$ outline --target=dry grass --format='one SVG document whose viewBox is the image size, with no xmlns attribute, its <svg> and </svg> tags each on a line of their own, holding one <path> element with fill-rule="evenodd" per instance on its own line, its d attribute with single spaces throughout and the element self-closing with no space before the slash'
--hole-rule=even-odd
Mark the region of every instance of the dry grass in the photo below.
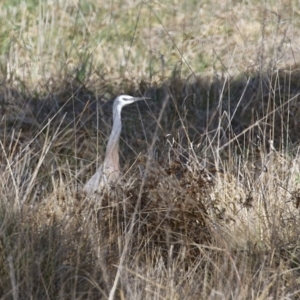
<svg viewBox="0 0 300 300">
<path fill-rule="evenodd" d="M 300 26 L 298 21 L 299 7 L 298 1 L 236 1 L 224 1 L 217 5 L 212 1 L 166 1 L 162 3 L 155 1 L 143 1 L 119 0 L 112 3 L 100 1 L 53 1 L 49 0 L 40 2 L 32 0 L 26 1 L 4 1 L 0 13 L 1 61 L 1 79 L 43 91 L 51 87 L 52 81 L 59 78 L 72 76 L 87 84 L 94 80 L 113 83 L 119 87 L 124 79 L 136 84 L 142 79 L 152 83 L 163 80 L 178 71 L 184 77 L 199 73 L 211 76 L 217 73 L 233 76 L 241 73 L 295 65 L 299 59 L 299 34 Z"/>
<path fill-rule="evenodd" d="M 299 92 L 298 47 L 299 25 L 297 19 L 299 4 L 295 1 L 225 1 L 217 5 L 212 1 L 168 1 L 163 3 L 124 1 L 39 1 L 4 1 L 0 14 L 0 60 L 2 84 L 0 92 L 0 299 L 283 299 L 298 299 L 300 292 L 300 260 L 299 241 L 300 229 Z M 111 100 L 119 93 L 151 96 L 154 100 L 125 108 L 122 114 L 124 125 L 121 144 L 121 161 L 124 171 L 123 184 L 114 186 L 108 191 L 88 197 L 80 189 L 102 160 L 111 125 Z"/>
<path fill-rule="evenodd" d="M 9 89 L 3 89 L 2 95 L 17 104 L 16 110 L 28 103 L 20 119 L 16 117 L 14 110 L 8 108 L 2 121 L 1 142 L 1 267 L 2 272 L 0 286 L 3 299 L 26 297 L 58 299 L 90 298 L 149 299 L 169 298 L 174 299 L 266 299 L 281 298 L 296 299 L 300 293 L 299 270 L 299 148 L 291 143 L 297 138 L 297 121 L 290 123 L 288 140 L 282 139 L 288 132 L 281 129 L 291 112 L 286 106 L 296 105 L 298 97 L 291 92 L 297 88 L 291 82 L 289 96 L 272 91 L 286 76 L 278 73 L 273 75 L 277 78 L 263 94 L 268 93 L 271 104 L 267 110 L 251 114 L 252 106 L 257 106 L 257 102 L 232 101 L 233 121 L 228 124 L 229 118 L 219 104 L 227 102 L 225 89 L 222 95 L 214 94 L 215 86 L 228 85 L 228 90 L 246 96 L 248 87 L 262 82 L 253 77 L 250 81 L 222 81 L 209 84 L 198 79 L 193 82 L 177 79 L 160 87 L 150 87 L 146 94 L 152 93 L 154 100 L 123 111 L 124 126 L 123 136 L 127 143 L 121 142 L 122 162 L 125 172 L 123 186 L 116 186 L 108 192 L 88 198 L 80 192 L 80 186 L 95 169 L 95 163 L 87 168 L 97 155 L 102 156 L 106 137 L 109 132 L 109 114 L 111 102 L 93 103 L 94 95 L 87 90 L 68 84 L 63 86 L 54 97 L 53 93 L 40 100 L 41 105 L 36 105 L 28 98 Z M 210 103 L 214 103 L 208 114 L 189 97 L 192 90 L 196 99 L 212 94 Z M 250 112 L 238 121 L 245 104 Z M 261 96 L 261 90 L 251 93 L 253 100 Z M 273 136 L 275 147 L 266 141 Z M 281 108 L 275 106 L 287 96 Z M 185 91 L 186 95 L 176 93 L 176 88 Z M 203 124 L 198 120 L 199 116 L 206 119 Z M 279 108 L 287 114 L 278 115 Z M 134 119 L 140 113 L 141 119 Z"/>
</svg>

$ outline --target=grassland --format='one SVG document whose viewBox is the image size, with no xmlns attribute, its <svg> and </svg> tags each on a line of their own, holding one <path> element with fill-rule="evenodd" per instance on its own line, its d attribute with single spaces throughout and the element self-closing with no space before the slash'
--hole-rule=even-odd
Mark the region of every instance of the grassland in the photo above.
<svg viewBox="0 0 300 300">
<path fill-rule="evenodd" d="M 300 299 L 300 236 L 299 86 L 300 4 L 296 1 L 207 1 L 97 1 L 3 0 L 0 5 L 0 289 L 0 299 Z M 122 183 L 89 198 L 80 189 L 103 159 L 107 138 L 110 132 L 112 100 L 120 93 L 151 96 L 153 100 L 124 109 L 121 148 L 121 163 L 124 173 Z"/>
</svg>

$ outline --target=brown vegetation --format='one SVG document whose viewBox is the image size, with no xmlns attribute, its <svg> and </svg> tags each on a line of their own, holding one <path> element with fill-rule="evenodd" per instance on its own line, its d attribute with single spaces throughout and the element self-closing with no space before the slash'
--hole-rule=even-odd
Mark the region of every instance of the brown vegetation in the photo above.
<svg viewBox="0 0 300 300">
<path fill-rule="evenodd" d="M 65 85 L 43 99 L 33 100 L 29 96 L 10 89 L 2 89 L 3 102 L 1 108 L 5 116 L 1 123 L 2 171 L 1 175 L 2 215 L 1 262 L 2 266 L 1 293 L 9 298 L 12 292 L 22 296 L 29 293 L 35 297 L 63 298 L 86 297 L 95 299 L 115 293 L 115 297 L 142 299 L 156 297 L 173 298 L 215 298 L 218 292 L 228 298 L 232 292 L 235 297 L 249 298 L 251 293 L 264 298 L 296 294 L 299 289 L 298 274 L 299 257 L 297 243 L 299 232 L 299 164 L 296 147 L 291 143 L 298 140 L 298 121 L 289 122 L 289 135 L 281 124 L 286 124 L 292 107 L 298 104 L 297 85 L 291 78 L 289 96 L 279 92 L 273 94 L 274 86 L 286 79 L 286 72 L 275 74 L 277 80 L 268 80 L 268 75 L 251 78 L 247 80 L 214 81 L 210 83 L 199 78 L 192 82 L 177 78 L 158 87 L 144 86 L 144 94 L 153 96 L 153 101 L 123 110 L 124 125 L 122 149 L 124 172 L 123 184 L 89 198 L 79 188 L 96 166 L 87 167 L 99 151 L 99 158 L 103 155 L 105 138 L 109 134 L 112 101 L 98 100 L 91 91 L 73 83 Z M 236 93 L 231 103 L 232 119 L 224 114 L 227 101 L 227 90 Z M 201 107 L 206 96 L 211 106 L 208 115 Z M 270 91 L 266 85 L 263 91 L 257 87 L 267 80 L 270 84 Z M 226 84 L 221 98 L 216 87 Z M 273 138 L 275 147 L 266 141 Z M 289 136 L 287 142 L 282 140 L 282 136 Z M 262 108 L 254 110 L 259 102 Z M 127 92 L 135 95 L 135 89 Z"/>
<path fill-rule="evenodd" d="M 151 2 L 115 1 L 111 4 L 101 1 L 40 1 L 5 1 L 0 12 L 0 78 L 0 299 L 286 299 L 298 299 L 300 292 L 299 270 L 300 262 L 299 240 L 300 228 L 299 94 L 298 39 L 298 3 L 294 1 L 226 1 L 217 6 L 214 1 L 183 1 Z M 102 161 L 107 139 L 111 129 L 112 100 L 119 94 L 151 96 L 153 100 L 126 107 L 122 112 L 123 126 L 120 156 L 124 174 L 121 184 L 89 197 L 81 191 L 81 187 Z"/>
</svg>

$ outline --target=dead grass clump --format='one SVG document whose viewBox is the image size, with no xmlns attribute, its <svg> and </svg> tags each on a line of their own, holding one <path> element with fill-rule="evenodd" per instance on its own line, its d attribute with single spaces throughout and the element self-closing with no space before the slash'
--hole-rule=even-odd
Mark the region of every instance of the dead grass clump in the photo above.
<svg viewBox="0 0 300 300">
<path fill-rule="evenodd" d="M 165 277 L 173 268 L 182 277 L 184 272 L 197 262 L 203 255 L 197 245 L 209 245 L 212 240 L 209 227 L 209 217 L 205 205 L 212 182 L 207 181 L 205 172 L 200 170 L 198 174 L 191 174 L 187 169 L 183 170 L 179 180 L 170 168 L 166 172 L 162 170 L 155 173 L 149 171 L 146 176 L 146 180 L 136 178 L 126 185 L 113 187 L 102 194 L 87 198 L 82 194 L 74 194 L 67 188 L 62 186 L 39 202 L 35 202 L 32 206 L 25 205 L 20 209 L 3 210 L 4 216 L 1 230 L 1 249 L 2 259 L 0 263 L 7 272 L 2 276 L 8 280 L 0 282 L 3 294 L 14 292 L 19 295 L 26 293 L 26 288 L 35 282 L 30 294 L 36 297 L 44 297 L 47 293 L 49 297 L 68 299 L 74 294 L 90 295 L 91 299 L 108 295 L 112 288 L 118 269 L 124 275 L 120 280 L 118 291 L 127 297 L 130 293 L 146 295 L 145 288 L 150 285 L 154 289 L 158 288 L 157 278 L 161 279 L 160 286 L 167 285 Z M 137 290 L 131 290 L 137 282 L 138 272 L 147 272 L 149 279 L 141 282 L 136 286 Z M 11 277 L 14 276 L 18 286 L 12 286 Z M 160 294 L 168 295 L 166 288 L 162 287 Z M 174 279 L 174 285 L 180 284 L 180 280 Z M 8 259 L 13 260 L 13 265 L 9 265 Z M 17 273 L 11 276 L 8 270 Z M 203 264 L 195 269 L 202 269 Z"/>
<path fill-rule="evenodd" d="M 73 222 L 73 226 L 81 226 L 79 220 L 86 222 L 91 218 L 92 222 L 99 225 L 99 234 L 103 240 L 117 242 L 121 235 L 126 234 L 132 223 L 133 229 L 130 248 L 134 257 L 139 251 L 139 257 L 147 249 L 156 248 L 167 256 L 169 249 L 183 246 L 188 248 L 195 243 L 208 243 L 211 238 L 209 231 L 208 214 L 206 210 L 207 197 L 212 185 L 205 170 L 193 173 L 186 168 L 182 167 L 179 180 L 176 176 L 178 172 L 178 165 L 175 172 L 171 167 L 165 170 L 158 168 L 146 171 L 144 179 L 137 177 L 132 177 L 126 185 L 122 186 L 117 185 L 102 193 L 86 198 L 79 192 L 77 196 L 62 194 L 59 198 L 57 193 L 39 206 L 39 222 L 44 223 L 46 219 L 52 220 L 47 224 L 63 220 L 68 220 L 68 227 Z M 192 258 L 188 254 L 184 259 Z M 109 241 L 106 247 L 111 247 Z M 147 250 L 143 255 L 148 256 Z M 182 251 L 178 249 L 176 255 Z M 118 258 L 119 252 L 114 254 Z"/>
</svg>

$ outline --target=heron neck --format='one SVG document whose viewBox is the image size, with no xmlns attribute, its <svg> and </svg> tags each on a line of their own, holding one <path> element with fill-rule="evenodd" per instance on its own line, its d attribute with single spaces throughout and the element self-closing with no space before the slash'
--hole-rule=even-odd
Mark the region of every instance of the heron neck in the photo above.
<svg viewBox="0 0 300 300">
<path fill-rule="evenodd" d="M 115 110 L 113 116 L 113 127 L 108 141 L 105 158 L 104 163 L 107 167 L 113 167 L 114 170 L 119 170 L 119 141 L 122 128 L 121 117 L 121 111 L 119 110 Z"/>
</svg>

